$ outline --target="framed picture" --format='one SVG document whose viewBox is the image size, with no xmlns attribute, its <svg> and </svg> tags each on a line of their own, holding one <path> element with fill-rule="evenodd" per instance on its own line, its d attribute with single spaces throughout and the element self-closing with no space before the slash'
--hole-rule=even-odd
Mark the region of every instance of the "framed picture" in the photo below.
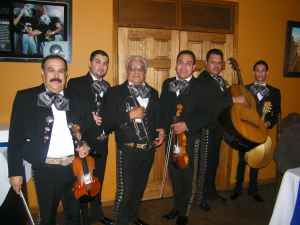
<svg viewBox="0 0 300 225">
<path fill-rule="evenodd" d="M 286 46 L 285 55 L 284 70 L 284 74 L 285 76 L 294 77 L 300 77 L 300 22 L 290 21 L 288 21 L 287 26 Z"/>
<path fill-rule="evenodd" d="M 64 57 L 69 63 L 71 60 L 71 6 L 71 0 L 12 0 L 5 3 L 0 3 L 0 61 L 26 61 L 30 62 L 35 61 L 41 61 L 42 58 L 50 54 L 58 54 Z"/>
</svg>

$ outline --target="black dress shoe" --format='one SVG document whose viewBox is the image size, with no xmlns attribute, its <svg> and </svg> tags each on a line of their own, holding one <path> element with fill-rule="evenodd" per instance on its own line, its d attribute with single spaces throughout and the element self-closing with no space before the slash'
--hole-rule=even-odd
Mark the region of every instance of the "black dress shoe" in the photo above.
<svg viewBox="0 0 300 225">
<path fill-rule="evenodd" d="M 170 220 L 174 219 L 178 216 L 179 212 L 175 209 L 173 209 L 168 213 L 163 215 L 162 217 L 168 220 Z"/>
<path fill-rule="evenodd" d="M 216 198 L 222 202 L 225 203 L 227 200 L 227 198 L 217 193 Z"/>
<path fill-rule="evenodd" d="M 200 201 L 199 208 L 205 211 L 210 211 L 211 208 L 210 207 L 208 203 L 206 202 L 208 201 L 202 201 L 201 203 Z"/>
<path fill-rule="evenodd" d="M 101 218 L 103 219 L 99 219 L 99 223 L 100 222 L 105 225 L 113 225 L 113 221 L 110 219 L 106 217 Z"/>
<path fill-rule="evenodd" d="M 241 194 L 236 192 L 234 193 L 230 196 L 231 200 L 236 200 L 240 195 Z"/>
<path fill-rule="evenodd" d="M 133 223 L 136 225 L 149 225 L 146 223 L 142 220 L 138 218 L 137 218 L 135 222 Z"/>
<path fill-rule="evenodd" d="M 188 223 L 188 217 L 186 216 L 178 216 L 176 221 L 176 225 L 187 225 Z"/>
<path fill-rule="evenodd" d="M 253 195 L 251 195 L 255 201 L 260 202 L 264 202 L 264 199 L 257 193 Z"/>
</svg>

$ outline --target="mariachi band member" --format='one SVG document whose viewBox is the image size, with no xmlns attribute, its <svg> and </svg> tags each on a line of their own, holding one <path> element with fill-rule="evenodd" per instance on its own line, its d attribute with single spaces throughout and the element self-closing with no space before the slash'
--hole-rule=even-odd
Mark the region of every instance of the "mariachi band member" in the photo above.
<svg viewBox="0 0 300 225">
<path fill-rule="evenodd" d="M 145 78 L 147 70 L 147 63 L 146 59 L 140 56 L 129 56 L 126 66 L 127 80 L 123 84 L 114 87 L 108 92 L 107 99 L 107 106 L 105 109 L 104 119 L 109 127 L 115 131 L 117 146 L 117 190 L 115 204 L 114 208 L 115 212 L 115 225 L 127 225 L 131 224 L 142 225 L 147 224 L 138 218 L 138 208 L 146 186 L 150 170 L 153 162 L 155 150 L 157 146 L 161 145 L 164 139 L 164 132 L 160 125 L 158 93 L 145 82 Z"/>
<path fill-rule="evenodd" d="M 43 84 L 39 86 L 17 92 L 13 105 L 9 133 L 8 152 L 8 161 L 9 177 L 12 188 L 19 194 L 21 187 L 24 182 L 22 176 L 23 159 L 32 164 L 33 175 L 38 201 L 40 212 L 40 225 L 56 225 L 56 211 L 61 200 L 64 208 L 65 225 L 80 225 L 79 205 L 72 192 L 72 188 L 75 178 L 73 174 L 71 165 L 74 158 L 74 151 L 75 145 L 71 130 L 72 124 L 78 124 L 82 131 L 93 125 L 92 121 L 92 117 L 85 109 L 85 102 L 71 92 L 64 88 L 67 77 L 67 63 L 65 59 L 57 55 L 51 55 L 44 58 L 41 63 Z M 88 144 L 84 144 L 76 148 L 80 157 L 84 158 L 89 152 Z"/>
<path fill-rule="evenodd" d="M 267 78 L 269 66 L 264 60 L 259 60 L 254 64 L 253 68 L 254 78 L 254 82 L 250 84 L 246 85 L 246 87 L 254 96 L 257 102 L 257 106 L 258 112 L 261 116 L 264 114 L 264 123 L 267 129 L 271 129 L 280 119 L 281 107 L 281 95 L 280 90 L 272 86 L 267 84 Z M 239 162 L 237 168 L 237 175 L 236 179 L 237 181 L 236 185 L 234 189 L 234 193 L 231 195 L 231 199 L 233 200 L 239 197 L 242 192 L 244 176 L 246 164 L 245 157 L 245 152 L 239 150 Z M 250 168 L 250 181 L 248 189 L 248 194 L 253 197 L 255 201 L 259 202 L 263 202 L 263 198 L 259 195 L 258 190 L 257 181 L 258 173 L 258 169 L 254 168 Z"/>
<path fill-rule="evenodd" d="M 160 100 L 162 120 L 164 124 L 164 128 L 174 133 L 176 138 L 180 135 L 185 135 L 186 139 L 186 148 L 180 147 L 175 143 L 170 158 L 176 158 L 174 154 L 178 155 L 178 152 L 185 149 L 188 157 L 188 162 L 184 168 L 171 160 L 168 164 L 174 194 L 173 209 L 162 217 L 169 220 L 176 219 L 176 225 L 186 225 L 188 222 L 188 216 L 193 199 L 196 186 L 197 167 L 196 170 L 193 168 L 197 166 L 198 153 L 198 137 L 201 128 L 207 126 L 210 120 L 210 115 L 213 115 L 209 111 L 204 87 L 200 86 L 200 83 L 193 76 L 196 66 L 196 59 L 194 53 L 188 50 L 183 50 L 177 55 L 176 64 L 176 76 L 168 79 L 163 83 L 162 92 Z M 183 109 L 181 115 L 176 115 L 178 112 L 178 106 Z M 170 134 L 168 139 L 172 138 Z"/>
<path fill-rule="evenodd" d="M 89 70 L 87 74 L 79 77 L 70 79 L 68 83 L 68 87 L 70 91 L 79 96 L 88 104 L 88 110 L 93 117 L 97 129 L 89 129 L 83 134 L 88 138 L 92 149 L 91 154 L 95 160 L 95 174 L 101 183 L 103 183 L 108 151 L 108 130 L 104 126 L 102 118 L 103 111 L 105 107 L 104 104 L 104 97 L 111 85 L 103 79 L 107 73 L 109 62 L 109 56 L 104 50 L 95 50 L 90 54 L 89 65 Z M 99 194 L 95 199 L 91 201 L 90 207 L 91 221 L 98 221 L 106 225 L 112 225 L 112 220 L 104 216 L 101 200 L 102 184 L 99 193 Z M 89 205 L 81 203 L 83 214 L 86 218 L 88 206 Z"/>
<path fill-rule="evenodd" d="M 227 200 L 217 193 L 215 184 L 216 172 L 218 167 L 220 146 L 223 136 L 222 130 L 219 121 L 219 117 L 223 111 L 234 103 L 242 103 L 246 100 L 243 96 L 231 97 L 230 93 L 228 92 L 225 80 L 222 78 L 221 73 L 223 69 L 224 61 L 223 51 L 217 49 L 211 49 L 207 52 L 206 59 L 206 69 L 198 76 L 197 80 L 206 88 L 206 92 L 209 97 L 205 100 L 208 101 L 209 106 L 208 106 L 214 115 L 213 119 L 209 124 L 209 125 L 201 129 L 200 142 L 200 156 L 198 184 L 197 202 L 200 208 L 206 211 L 210 210 L 210 207 L 208 203 L 208 196 L 215 197 L 225 202 Z"/>
</svg>

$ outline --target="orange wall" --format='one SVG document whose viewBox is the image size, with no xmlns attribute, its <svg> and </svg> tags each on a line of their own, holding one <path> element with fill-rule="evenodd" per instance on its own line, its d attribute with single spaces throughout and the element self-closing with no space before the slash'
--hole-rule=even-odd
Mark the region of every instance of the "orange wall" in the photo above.
<svg viewBox="0 0 300 225">
<path fill-rule="evenodd" d="M 287 78 L 282 75 L 285 43 L 286 27 L 287 20 L 293 20 L 300 21 L 300 16 L 299 12 L 300 6 L 300 1 L 296 0 L 279 1 L 277 0 L 267 0 L 263 1 L 259 0 L 241 0 L 239 6 L 238 46 L 238 55 L 242 70 L 245 73 L 246 81 L 250 82 L 252 77 L 251 67 L 255 61 L 261 58 L 265 59 L 270 64 L 269 78 L 269 82 L 281 89 L 283 106 L 282 107 L 283 115 L 293 111 L 300 112 L 300 105 L 297 99 L 300 81 L 300 79 L 294 78 Z"/>
<path fill-rule="evenodd" d="M 262 58 L 268 61 L 270 65 L 270 83 L 280 88 L 282 93 L 283 113 L 285 115 L 289 112 L 295 111 L 300 112 L 300 105 L 297 100 L 298 92 L 300 84 L 300 79 L 294 78 L 285 78 L 282 73 L 286 27 L 287 20 L 296 20 L 300 21 L 300 13 L 299 15 L 300 4 L 300 0 L 287 0 L 283 1 L 277 0 L 234 0 L 239 3 L 238 44 L 238 59 L 246 82 L 250 82 L 252 78 L 251 66 L 257 60 Z M 72 37 L 73 44 L 72 59 L 70 66 L 70 76 L 72 77 L 85 73 L 87 69 L 89 53 L 93 50 L 98 48 L 106 50 L 112 58 L 113 50 L 113 0 L 91 0 L 85 1 L 73 0 Z M 8 123 L 11 110 L 11 106 L 16 90 L 26 88 L 40 83 L 40 65 L 37 63 L 26 63 L 0 62 L 0 82 L 1 86 L 0 93 L 0 123 Z M 109 154 L 103 197 L 104 201 L 110 201 L 114 199 L 115 177 L 114 179 L 115 169 L 114 143 L 111 138 L 110 145 L 111 150 Z M 113 68 L 111 67 L 107 76 L 107 78 L 111 83 L 113 79 Z"/>
</svg>

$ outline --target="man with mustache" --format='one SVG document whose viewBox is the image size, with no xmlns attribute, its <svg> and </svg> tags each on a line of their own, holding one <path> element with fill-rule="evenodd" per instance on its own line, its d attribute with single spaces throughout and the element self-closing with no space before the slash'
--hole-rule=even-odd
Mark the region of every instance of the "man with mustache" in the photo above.
<svg viewBox="0 0 300 225">
<path fill-rule="evenodd" d="M 172 183 L 174 194 L 173 209 L 162 217 L 169 220 L 176 219 L 176 225 L 188 225 L 188 218 L 195 195 L 198 170 L 199 140 L 199 135 L 201 128 L 205 127 L 211 122 L 211 117 L 214 113 L 210 111 L 208 99 L 207 90 L 205 86 L 201 86 L 193 74 L 196 68 L 196 58 L 194 53 L 189 50 L 183 50 L 178 53 L 176 60 L 176 76 L 166 79 L 163 84 L 160 98 L 161 114 L 164 129 L 174 133 L 180 137 L 185 137 L 186 141 L 178 146 L 174 137 L 172 142 L 171 151 L 170 162 L 168 166 Z M 171 160 L 183 153 L 183 148 L 186 148 L 186 154 L 189 158 L 187 165 L 183 168 L 178 165 L 175 160 Z M 177 113 L 180 106 L 182 106 L 182 112 L 178 117 Z"/>
<path fill-rule="evenodd" d="M 88 106 L 88 110 L 94 118 L 94 122 L 98 129 L 91 129 L 86 131 L 85 136 L 87 136 L 91 144 L 92 154 L 95 160 L 95 169 L 96 175 L 101 183 L 103 183 L 105 171 L 108 149 L 108 130 L 106 129 L 102 120 L 102 113 L 105 107 L 104 102 L 104 98 L 110 86 L 108 82 L 104 80 L 105 75 L 107 74 L 109 62 L 109 56 L 104 50 L 95 50 L 90 55 L 89 66 L 89 70 L 87 74 L 76 78 L 70 79 L 68 83 L 68 88 L 77 95 L 83 98 L 86 102 Z M 92 221 L 99 221 L 103 224 L 107 225 L 111 225 L 112 221 L 108 218 L 104 216 L 101 200 L 101 195 L 102 185 L 98 195 L 91 203 L 91 213 Z M 83 204 L 83 209 L 87 215 L 87 204 Z"/>
<path fill-rule="evenodd" d="M 208 203 L 208 199 L 217 199 L 225 203 L 226 199 L 217 193 L 215 181 L 216 177 L 216 174 L 219 162 L 219 154 L 221 143 L 223 136 L 222 124 L 219 122 L 219 118 L 225 109 L 236 103 L 244 103 L 245 99 L 244 96 L 240 96 L 232 97 L 229 92 L 226 85 L 226 81 L 223 79 L 221 74 L 224 66 L 224 59 L 223 52 L 219 49 L 210 49 L 206 55 L 206 69 L 199 75 L 197 79 L 206 89 L 207 96 L 206 101 L 209 102 L 208 106 L 214 118 L 208 125 L 201 130 L 201 142 L 200 144 L 201 148 L 199 168 L 198 187 L 198 191 L 197 200 L 200 208 L 205 211 L 209 211 L 210 207 Z"/>
<path fill-rule="evenodd" d="M 9 177 L 11 185 L 15 192 L 19 195 L 23 182 L 23 159 L 32 164 L 33 175 L 38 201 L 40 212 L 41 225 L 56 225 L 56 211 L 61 200 L 64 208 L 65 225 L 80 225 L 79 205 L 72 192 L 72 187 L 75 179 L 71 167 L 75 152 L 77 152 L 83 159 L 89 152 L 89 146 L 85 143 L 79 146 L 75 144 L 71 129 L 74 124 L 78 124 L 83 132 L 89 127 L 93 125 L 91 116 L 85 109 L 85 103 L 79 98 L 65 89 L 65 85 L 67 77 L 67 63 L 65 59 L 57 55 L 50 55 L 43 59 L 41 64 L 43 85 L 23 90 L 17 92 L 13 105 L 10 124 L 8 150 L 8 161 Z"/>
<path fill-rule="evenodd" d="M 127 75 L 127 81 L 119 85 L 112 88 L 107 95 L 107 106 L 105 109 L 104 118 L 109 127 L 115 131 L 117 144 L 117 191 L 115 205 L 116 225 L 146 225 L 146 223 L 138 218 L 138 208 L 145 189 L 154 158 L 155 148 L 163 143 L 164 137 L 164 131 L 160 128 L 159 119 L 159 110 L 158 93 L 145 82 L 147 67 L 147 60 L 141 56 L 132 56 L 128 58 L 126 67 Z"/>
</svg>

